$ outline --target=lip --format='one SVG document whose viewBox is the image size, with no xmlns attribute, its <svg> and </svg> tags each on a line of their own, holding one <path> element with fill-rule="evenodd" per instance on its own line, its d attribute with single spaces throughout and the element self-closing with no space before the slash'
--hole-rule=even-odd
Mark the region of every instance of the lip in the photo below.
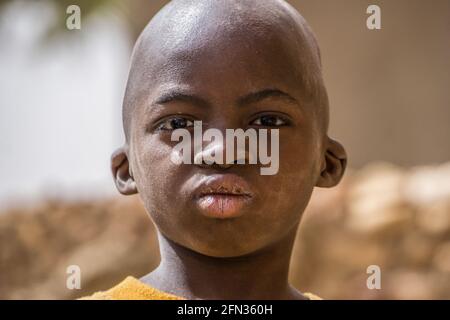
<svg viewBox="0 0 450 320">
<path fill-rule="evenodd" d="M 240 216 L 244 213 L 243 209 L 251 203 L 254 197 L 254 195 L 248 183 L 242 178 L 233 174 L 219 174 L 205 177 L 196 189 L 194 200 L 201 213 L 207 217 L 222 219 L 235 218 Z"/>
</svg>

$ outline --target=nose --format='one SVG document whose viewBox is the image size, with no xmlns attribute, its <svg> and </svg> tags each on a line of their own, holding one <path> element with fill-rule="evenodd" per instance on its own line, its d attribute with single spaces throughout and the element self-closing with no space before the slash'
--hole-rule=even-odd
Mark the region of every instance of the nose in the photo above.
<svg viewBox="0 0 450 320">
<path fill-rule="evenodd" d="M 219 140 L 221 139 L 215 139 L 207 145 L 202 148 L 202 150 L 194 155 L 194 164 L 205 168 L 216 167 L 222 169 L 227 169 L 237 164 L 244 164 L 249 163 L 250 155 L 246 150 L 239 150 L 236 148 L 234 143 L 229 143 L 228 149 L 225 139 Z"/>
</svg>

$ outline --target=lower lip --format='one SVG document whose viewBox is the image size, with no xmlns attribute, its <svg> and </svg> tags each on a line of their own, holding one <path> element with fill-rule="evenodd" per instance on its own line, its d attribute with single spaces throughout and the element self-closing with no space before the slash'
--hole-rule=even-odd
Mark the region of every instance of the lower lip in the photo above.
<svg viewBox="0 0 450 320">
<path fill-rule="evenodd" d="M 243 208 L 249 203 L 250 197 L 243 195 L 209 194 L 211 195 L 205 195 L 197 199 L 197 204 L 201 210 L 202 214 L 208 217 L 215 218 L 223 219 L 239 217 L 243 214 Z"/>
</svg>

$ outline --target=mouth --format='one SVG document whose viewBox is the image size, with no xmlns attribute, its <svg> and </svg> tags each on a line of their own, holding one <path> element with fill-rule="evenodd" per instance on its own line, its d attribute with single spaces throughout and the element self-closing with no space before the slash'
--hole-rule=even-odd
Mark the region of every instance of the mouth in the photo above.
<svg viewBox="0 0 450 320">
<path fill-rule="evenodd" d="M 247 182 L 239 176 L 228 174 L 226 175 L 218 175 L 208 176 L 205 180 L 197 189 L 195 200 L 197 206 L 200 210 L 201 213 L 207 217 L 220 219 L 235 218 L 241 216 L 244 212 L 245 207 L 249 205 L 254 197 Z"/>
</svg>

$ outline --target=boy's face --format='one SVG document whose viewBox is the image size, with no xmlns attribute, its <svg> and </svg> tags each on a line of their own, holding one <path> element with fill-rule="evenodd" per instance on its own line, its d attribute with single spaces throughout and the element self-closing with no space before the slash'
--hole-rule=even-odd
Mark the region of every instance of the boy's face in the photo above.
<svg viewBox="0 0 450 320">
<path fill-rule="evenodd" d="M 172 50 L 153 58 L 153 62 L 142 63 L 142 74 L 149 74 L 147 82 L 133 83 L 144 96 L 134 99 L 138 102 L 133 108 L 130 122 L 128 145 L 121 151 L 129 163 L 132 180 L 147 210 L 161 233 L 176 243 L 202 254 L 218 257 L 235 257 L 251 253 L 268 246 L 289 233 L 295 231 L 315 185 L 331 185 L 337 183 L 343 172 L 338 172 L 331 182 L 324 182 L 324 171 L 327 167 L 326 154 L 328 139 L 321 123 L 319 108 L 308 96 L 298 77 L 301 73 L 299 52 L 280 36 L 251 37 L 243 31 L 233 34 L 232 40 L 226 37 L 204 41 L 209 45 L 181 45 Z M 225 137 L 225 129 L 279 129 L 279 169 L 276 175 L 261 175 L 259 164 L 232 165 L 228 166 L 184 164 L 177 165 L 170 160 L 172 149 L 179 141 L 171 141 L 172 129 L 189 127 L 193 120 L 202 120 L 204 130 L 217 127 Z M 211 207 L 205 206 L 205 200 L 215 208 L 223 206 L 231 213 L 221 218 L 211 213 Z M 203 198 L 205 190 L 212 193 Z M 230 185 L 239 187 L 236 193 Z M 252 99 L 242 99 L 251 95 Z"/>
</svg>

